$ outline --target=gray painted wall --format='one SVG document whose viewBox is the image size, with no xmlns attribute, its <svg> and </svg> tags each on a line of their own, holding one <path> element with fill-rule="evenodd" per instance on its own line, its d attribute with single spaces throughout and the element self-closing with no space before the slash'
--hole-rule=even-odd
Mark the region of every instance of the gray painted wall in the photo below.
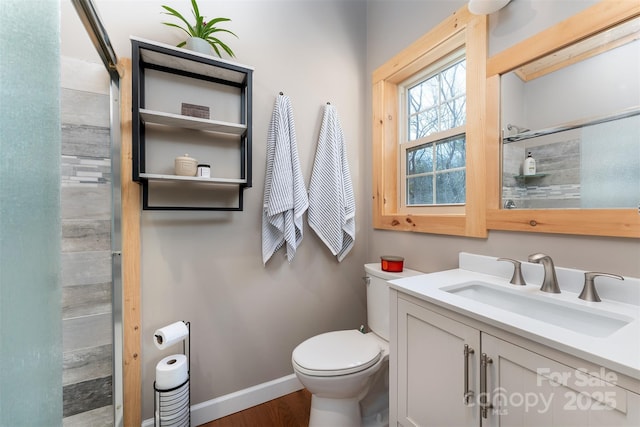
<svg viewBox="0 0 640 427">
<path fill-rule="evenodd" d="M 364 76 L 364 4 L 360 2 L 232 2 L 216 12 L 233 19 L 231 26 L 241 39 L 230 41 L 240 62 L 254 66 L 253 143 L 253 188 L 245 190 L 244 212 L 194 213 L 144 212 L 142 216 L 142 336 L 150 338 L 156 328 L 180 319 L 191 320 L 192 404 L 204 401 L 293 373 L 290 358 L 292 349 L 303 340 L 318 333 L 338 329 L 356 328 L 365 321 L 365 302 L 362 267 L 366 252 L 364 181 L 362 175 Z M 357 199 L 357 237 L 354 249 L 340 265 L 305 224 L 305 236 L 291 265 L 280 250 L 264 267 L 261 256 L 261 210 L 264 184 L 266 136 L 275 98 L 280 90 L 292 100 L 302 172 L 308 186 L 323 106 L 328 100 L 337 108 L 345 132 Z M 143 386 L 144 418 L 151 417 L 152 387 L 155 365 L 160 358 L 175 351 L 159 352 L 147 338 L 143 343 Z"/>
<path fill-rule="evenodd" d="M 204 401 L 291 374 L 291 353 L 294 347 L 308 337 L 330 330 L 356 328 L 366 322 L 365 288 L 362 280 L 367 244 L 366 212 L 370 201 L 364 191 L 365 117 L 364 113 L 366 33 L 366 3 L 361 1 L 235 1 L 217 2 L 209 13 L 201 1 L 202 13 L 232 18 L 228 27 L 239 35 L 239 40 L 228 39 L 240 63 L 254 66 L 253 187 L 245 191 L 245 210 L 241 212 L 142 212 L 142 295 L 143 419 L 152 417 L 155 365 L 163 356 L 181 351 L 179 346 L 163 352 L 152 346 L 152 333 L 157 328 L 181 319 L 191 321 L 192 404 Z M 329 101 L 337 108 L 346 138 L 348 155 L 357 202 L 355 247 L 342 263 L 338 263 L 306 224 L 302 244 L 290 265 L 280 250 L 264 267 L 261 256 L 261 210 L 264 184 L 266 135 L 275 99 L 280 90 L 292 99 L 302 172 L 308 186 L 324 104 Z M 179 33 L 162 25 L 161 4 L 170 4 L 188 13 L 189 1 L 119 2 L 97 1 L 97 5 L 119 57 L 130 56 L 129 34 L 176 45 L 180 40 Z M 71 31 L 77 20 L 71 15 L 66 28 L 69 36 L 63 40 L 67 54 L 91 51 Z M 72 8 L 63 6 L 63 13 L 75 13 Z"/>
<path fill-rule="evenodd" d="M 254 187 L 245 192 L 246 211 L 238 213 L 195 213 L 143 212 L 142 219 L 142 256 L 143 380 L 144 418 L 151 417 L 154 366 L 167 352 L 160 352 L 150 343 L 154 329 L 180 319 L 192 321 L 192 403 L 201 402 L 292 373 L 290 352 L 301 340 L 324 331 L 356 327 L 366 319 L 362 263 L 377 261 L 381 254 L 405 255 L 408 266 L 427 272 L 456 267 L 458 251 L 523 258 L 535 251 L 546 251 L 562 266 L 615 272 L 635 276 L 640 275 L 640 248 L 636 241 L 625 239 L 539 235 L 491 231 L 488 240 L 371 230 L 371 101 L 370 78 L 372 71 L 465 3 L 459 0 L 341 1 L 217 1 L 211 14 L 233 18 L 229 25 L 241 38 L 230 41 L 240 62 L 255 66 L 254 94 Z M 289 265 L 279 252 L 264 268 L 260 258 L 260 216 L 264 181 L 265 139 L 275 95 L 282 90 L 292 99 L 297 128 L 300 157 L 305 180 L 309 180 L 323 103 L 329 101 L 337 107 L 345 131 L 357 202 L 357 233 L 355 249 L 339 265 L 309 228 L 294 261 Z M 130 56 L 129 34 L 172 44 L 179 40 L 176 32 L 161 25 L 160 3 L 187 10 L 187 1 L 165 1 L 115 2 L 104 0 L 96 2 L 119 57 Z M 491 43 L 498 51 L 549 25 L 593 3 L 588 1 L 536 2 L 518 0 L 491 19 Z M 97 60 L 88 41 L 72 36 L 80 27 L 68 2 L 63 3 L 63 54 Z M 537 12 L 527 16 L 527 8 Z"/>
</svg>

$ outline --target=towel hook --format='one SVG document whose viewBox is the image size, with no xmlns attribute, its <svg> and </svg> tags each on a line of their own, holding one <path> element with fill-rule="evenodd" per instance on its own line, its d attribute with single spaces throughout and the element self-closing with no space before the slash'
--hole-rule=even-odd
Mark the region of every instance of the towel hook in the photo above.
<svg viewBox="0 0 640 427">
<path fill-rule="evenodd" d="M 279 95 L 283 96 L 281 95 L 284 95 L 282 91 L 281 92 L 280 90 Z"/>
<path fill-rule="evenodd" d="M 325 103 L 328 105 L 331 105 L 331 103 L 329 102 Z"/>
</svg>

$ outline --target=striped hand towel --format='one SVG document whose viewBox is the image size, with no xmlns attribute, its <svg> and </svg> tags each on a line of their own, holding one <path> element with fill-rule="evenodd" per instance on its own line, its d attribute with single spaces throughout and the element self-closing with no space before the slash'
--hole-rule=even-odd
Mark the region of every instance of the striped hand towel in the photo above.
<svg viewBox="0 0 640 427">
<path fill-rule="evenodd" d="M 303 222 L 302 217 L 308 206 L 308 197 L 299 162 L 292 108 L 289 97 L 280 94 L 275 103 L 269 128 L 267 140 L 265 185 L 262 221 L 262 249 L 263 263 L 266 264 L 273 254 L 286 243 L 286 255 L 289 262 L 294 258 L 296 250 L 303 238 Z"/>
<path fill-rule="evenodd" d="M 355 200 L 346 153 L 344 137 L 335 106 L 326 105 L 324 111 L 309 188 L 309 198 L 308 219 L 309 225 L 337 258 L 340 263 L 355 244 Z"/>
</svg>

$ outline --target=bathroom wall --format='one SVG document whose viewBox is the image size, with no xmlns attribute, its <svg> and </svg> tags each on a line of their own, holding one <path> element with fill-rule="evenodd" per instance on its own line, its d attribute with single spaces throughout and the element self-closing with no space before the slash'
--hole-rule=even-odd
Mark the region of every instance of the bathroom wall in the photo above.
<svg viewBox="0 0 640 427">
<path fill-rule="evenodd" d="M 240 39 L 226 38 L 236 53 L 238 62 L 254 66 L 254 187 L 245 191 L 244 212 L 142 212 L 142 300 L 143 418 L 151 418 L 154 366 L 162 357 L 181 348 L 162 353 L 152 345 L 151 336 L 156 328 L 179 319 L 192 321 L 192 405 L 291 374 L 290 353 L 299 342 L 320 332 L 357 327 L 366 320 L 362 263 L 376 262 L 381 254 L 405 255 L 408 266 L 425 271 L 456 267 L 458 251 L 523 258 L 535 251 L 546 251 L 562 266 L 599 270 L 639 276 L 637 240 L 491 232 L 488 240 L 371 230 L 371 72 L 465 3 L 461 0 L 310 0 L 298 1 L 276 0 L 221 1 L 201 4 L 203 14 L 232 18 L 227 27 L 237 33 Z M 293 262 L 289 265 L 280 251 L 263 267 L 261 259 L 260 221 L 264 176 L 266 134 L 275 96 L 281 90 L 292 98 L 303 175 L 308 184 L 323 105 L 328 101 L 337 107 L 345 133 L 357 204 L 356 248 L 339 264 L 309 228 Z M 188 0 L 120 2 L 96 0 L 97 5 L 119 57 L 130 57 L 129 34 L 175 45 L 181 39 L 178 31 L 164 26 L 160 5 L 165 3 L 189 14 Z M 517 0 L 491 19 L 491 48 L 499 51 L 562 18 L 582 9 L 594 1 L 543 1 Z M 83 29 L 64 18 L 75 13 L 68 0 L 63 0 L 62 54 L 99 62 L 88 41 L 76 36 Z"/>
<path fill-rule="evenodd" d="M 240 38 L 224 37 L 236 53 L 238 62 L 255 67 L 253 110 L 253 188 L 245 190 L 245 209 L 241 212 L 142 212 L 142 309 L 143 419 L 152 417 L 154 366 L 165 355 L 181 351 L 179 346 L 163 353 L 152 345 L 152 334 L 156 328 L 181 319 L 191 321 L 192 405 L 292 374 L 290 356 L 294 347 L 308 337 L 330 330 L 356 328 L 366 322 L 365 288 L 362 279 L 367 250 L 366 212 L 369 208 L 369 198 L 364 189 L 369 178 L 364 173 L 365 92 L 366 2 L 349 0 L 257 1 L 200 2 L 201 13 L 210 16 L 223 16 L 233 19 L 225 27 L 233 30 Z M 311 229 L 305 226 L 302 244 L 291 264 L 279 251 L 264 267 L 261 255 L 261 210 L 264 185 L 266 136 L 275 98 L 281 90 L 292 100 L 302 172 L 308 185 L 324 105 L 329 102 L 337 108 L 345 135 L 357 206 L 355 248 L 339 264 Z M 180 32 L 162 25 L 161 4 L 167 4 L 189 14 L 190 1 L 155 1 L 115 2 L 95 1 L 119 58 L 130 56 L 129 35 L 172 44 L 182 41 Z M 63 35 L 63 53 L 70 56 L 90 55 L 91 46 L 73 35 L 75 23 L 70 22 Z M 67 2 L 62 5 L 63 13 L 75 13 Z"/>
<path fill-rule="evenodd" d="M 457 253 L 464 251 L 494 256 L 508 256 L 523 260 L 531 253 L 541 251 L 552 256 L 557 265 L 588 270 L 603 271 L 638 277 L 640 273 L 640 246 L 636 239 L 613 238 L 490 231 L 488 238 L 479 239 L 377 230 L 369 231 L 370 243 L 366 258 L 373 262 L 380 254 L 392 253 L 405 256 L 407 265 L 421 271 L 432 271 L 457 267 Z M 374 70 L 464 4 L 464 1 L 433 1 L 408 0 L 404 1 L 367 1 L 367 76 L 369 85 Z M 592 0 L 562 1 L 517 0 L 490 17 L 489 51 L 492 55 L 582 10 L 597 2 Z M 371 195 L 371 147 L 366 143 L 366 192 Z M 371 93 L 368 89 L 366 102 L 367 118 L 371 117 Z M 367 142 L 371 132 L 371 121 L 367 119 L 366 128 Z M 370 222 L 371 213 L 368 208 L 367 217 Z"/>
<path fill-rule="evenodd" d="M 62 296 L 63 354 L 63 420 L 65 426 L 107 426 L 113 424 L 112 387 L 112 310 L 111 247 L 110 243 L 111 215 L 110 111 L 109 78 L 104 66 L 63 56 L 61 60 L 61 111 L 62 135 L 61 154 Z"/>
</svg>

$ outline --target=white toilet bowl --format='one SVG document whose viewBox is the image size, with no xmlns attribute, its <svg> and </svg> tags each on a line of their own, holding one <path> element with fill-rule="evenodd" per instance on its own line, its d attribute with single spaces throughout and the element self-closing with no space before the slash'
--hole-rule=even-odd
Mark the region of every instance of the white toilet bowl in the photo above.
<svg viewBox="0 0 640 427">
<path fill-rule="evenodd" d="M 292 363 L 297 377 L 312 395 L 311 411 L 309 427 L 348 427 L 361 426 L 362 422 L 360 402 L 367 393 L 378 371 L 388 360 L 388 344 L 373 333 L 364 334 L 357 330 L 344 330 L 325 333 L 311 338 L 298 345 L 292 354 Z"/>
<path fill-rule="evenodd" d="M 388 427 L 389 402 L 388 398 L 389 312 L 389 285 L 386 281 L 421 274 L 417 271 L 405 269 L 398 273 L 382 271 L 380 263 L 365 264 L 367 303 L 367 321 L 371 332 L 364 334 L 357 330 L 347 330 L 324 333 L 308 339 L 297 346 L 292 353 L 292 365 L 299 380 L 312 395 L 309 427 Z"/>
</svg>

